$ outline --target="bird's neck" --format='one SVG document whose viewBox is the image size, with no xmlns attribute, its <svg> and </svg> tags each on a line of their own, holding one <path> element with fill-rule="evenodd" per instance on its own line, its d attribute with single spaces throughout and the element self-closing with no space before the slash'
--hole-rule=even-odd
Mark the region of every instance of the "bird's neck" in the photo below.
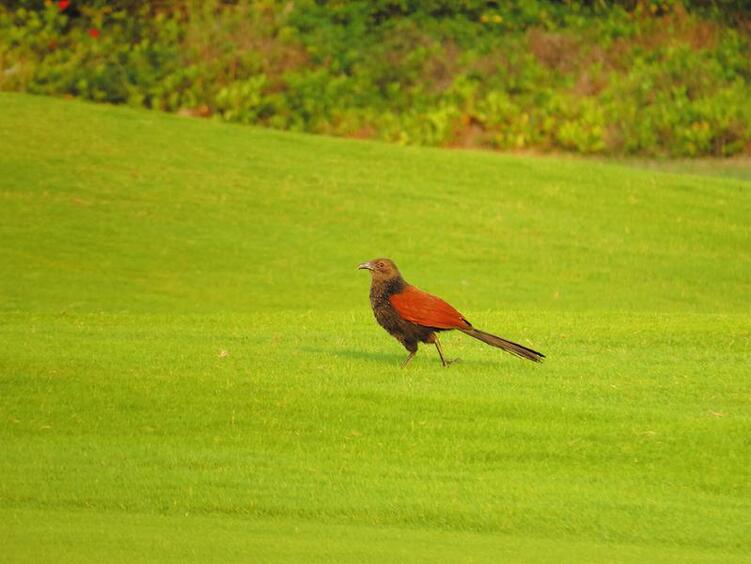
<svg viewBox="0 0 751 564">
<path fill-rule="evenodd" d="M 406 281 L 400 276 L 395 277 L 387 280 L 373 280 L 371 286 L 371 298 L 380 299 L 386 299 L 395 294 L 402 292 L 407 285 Z"/>
</svg>

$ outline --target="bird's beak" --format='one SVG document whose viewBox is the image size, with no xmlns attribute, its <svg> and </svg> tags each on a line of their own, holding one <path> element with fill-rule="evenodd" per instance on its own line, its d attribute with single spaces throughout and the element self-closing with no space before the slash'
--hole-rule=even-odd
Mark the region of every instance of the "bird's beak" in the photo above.
<svg viewBox="0 0 751 564">
<path fill-rule="evenodd" d="M 371 262 L 365 262 L 360 264 L 359 264 L 357 268 L 360 269 L 374 270 L 374 267 Z"/>
</svg>

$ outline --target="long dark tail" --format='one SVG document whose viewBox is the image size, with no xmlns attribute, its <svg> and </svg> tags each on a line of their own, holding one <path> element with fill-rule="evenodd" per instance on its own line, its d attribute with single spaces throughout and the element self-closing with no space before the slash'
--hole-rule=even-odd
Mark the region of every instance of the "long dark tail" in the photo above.
<svg viewBox="0 0 751 564">
<path fill-rule="evenodd" d="M 463 332 L 492 346 L 499 348 L 519 357 L 527 359 L 536 362 L 541 362 L 545 357 L 545 355 L 516 343 L 471 327 L 470 329 L 459 329 Z"/>
</svg>

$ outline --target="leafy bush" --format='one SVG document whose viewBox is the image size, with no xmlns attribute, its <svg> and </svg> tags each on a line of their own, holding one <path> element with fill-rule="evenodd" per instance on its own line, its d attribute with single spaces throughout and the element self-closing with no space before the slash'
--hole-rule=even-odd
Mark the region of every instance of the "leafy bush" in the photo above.
<svg viewBox="0 0 751 564">
<path fill-rule="evenodd" d="M 46 2 L 21 0 L 0 6 L 0 89 L 56 95 L 67 95 L 285 129 L 440 146 L 479 146 L 509 150 L 533 148 L 591 153 L 687 156 L 713 155 L 724 156 L 751 151 L 751 50 L 742 1 L 681 3 L 677 0 L 642 0 L 614 5 L 597 2 L 442 0 L 401 0 L 351 1 L 299 0 L 293 3 L 270 0 L 147 2 L 138 0 Z"/>
</svg>

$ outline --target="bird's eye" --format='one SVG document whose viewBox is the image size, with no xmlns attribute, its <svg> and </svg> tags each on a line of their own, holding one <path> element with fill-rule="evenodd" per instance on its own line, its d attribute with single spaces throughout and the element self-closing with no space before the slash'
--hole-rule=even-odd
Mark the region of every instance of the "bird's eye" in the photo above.
<svg viewBox="0 0 751 564">
<path fill-rule="evenodd" d="M 378 268 L 384 268 L 384 263 L 382 262 L 378 262 L 377 265 Z"/>
</svg>

